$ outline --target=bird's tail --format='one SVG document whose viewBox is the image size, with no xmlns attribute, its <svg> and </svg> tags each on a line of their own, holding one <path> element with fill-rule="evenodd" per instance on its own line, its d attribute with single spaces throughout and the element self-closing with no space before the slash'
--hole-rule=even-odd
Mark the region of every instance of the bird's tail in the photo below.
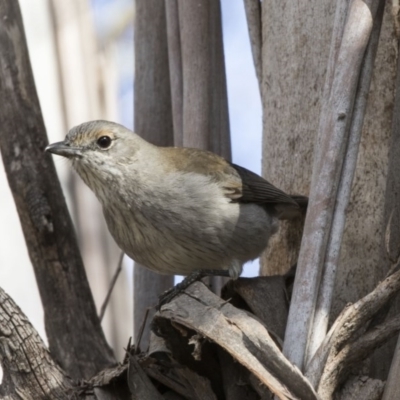
<svg viewBox="0 0 400 400">
<path fill-rule="evenodd" d="M 308 204 L 308 197 L 300 195 L 290 195 L 291 198 L 298 204 L 300 208 L 306 212 Z"/>
<path fill-rule="evenodd" d="M 307 210 L 308 202 L 308 197 L 299 195 L 290 195 L 290 198 L 296 203 L 282 203 L 275 205 L 274 209 L 275 213 L 279 219 L 284 219 L 288 220 L 304 216 Z"/>
</svg>

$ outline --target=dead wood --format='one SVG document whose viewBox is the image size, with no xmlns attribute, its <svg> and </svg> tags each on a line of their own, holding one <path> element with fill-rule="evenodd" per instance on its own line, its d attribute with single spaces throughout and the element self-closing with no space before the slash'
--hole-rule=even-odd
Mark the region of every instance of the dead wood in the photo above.
<svg viewBox="0 0 400 400">
<path fill-rule="evenodd" d="M 330 400 L 334 392 L 343 379 L 350 367 L 357 364 L 359 365 L 362 360 L 370 356 L 374 350 L 383 344 L 400 331 L 400 314 L 385 323 L 372 329 L 355 341 L 349 343 L 343 347 L 336 357 L 328 361 L 325 367 L 318 389 L 318 393 L 322 399 Z"/>
<path fill-rule="evenodd" d="M 381 398 L 384 386 L 384 382 L 377 379 L 372 379 L 366 376 L 358 376 L 349 380 L 340 392 L 339 397 L 340 400 L 380 400 Z"/>
<path fill-rule="evenodd" d="M 265 386 L 261 385 L 259 381 L 255 380 L 255 385 L 252 384 L 249 379 L 251 375 L 249 371 L 244 366 L 237 362 L 235 360 L 232 356 L 220 348 L 218 350 L 218 354 L 221 366 L 224 394 L 225 398 L 231 400 L 258 400 L 260 396 L 258 395 L 257 390 L 261 386 L 268 391 L 268 395 L 271 396 L 272 394 Z M 254 391 L 249 387 L 249 383 L 253 387 Z"/>
<path fill-rule="evenodd" d="M 230 354 L 253 374 L 265 385 L 280 398 L 285 399 L 296 398 L 305 399 L 316 399 L 316 395 L 310 384 L 304 378 L 295 366 L 290 364 L 270 337 L 265 327 L 246 312 L 236 309 L 230 304 L 211 293 L 203 284 L 198 282 L 194 284 L 181 295 L 168 304 L 163 306 L 155 318 L 156 334 L 165 335 L 166 331 L 166 321 L 169 321 L 170 326 L 182 331 L 182 335 L 194 335 L 187 329 L 195 331 L 196 335 L 200 334 L 203 339 L 217 344 Z"/>
<path fill-rule="evenodd" d="M 284 276 L 267 276 L 266 277 L 246 278 L 240 278 L 236 280 L 231 280 L 226 284 L 222 293 L 222 298 L 230 301 L 235 306 L 239 308 L 249 310 L 262 321 L 270 333 L 279 343 L 280 347 L 282 346 L 287 320 L 289 302 L 286 287 L 286 281 Z"/>
<path fill-rule="evenodd" d="M 352 305 L 345 308 L 333 324 L 324 341 L 321 345 L 313 358 L 306 367 L 306 375 L 315 388 L 317 387 L 325 367 L 329 365 L 332 361 L 346 345 L 358 338 L 362 332 L 360 330 L 400 289 L 400 271 L 397 271 L 383 281 L 369 294 Z"/>
<path fill-rule="evenodd" d="M 186 399 L 193 400 L 199 400 L 206 398 L 212 400 L 217 398 L 211 385 L 209 379 L 201 375 L 189 368 L 166 356 L 159 356 L 156 358 L 150 358 L 146 357 L 142 362 L 142 366 L 146 373 L 154 380 Z"/>
<path fill-rule="evenodd" d="M 69 399 L 67 393 L 72 387 L 71 381 L 53 360 L 43 342 L 26 317 L 15 303 L 1 288 L 0 290 L 0 361 L 4 374 L 3 381 L 0 387 L 0 395 L 2 399 L 27 399 L 46 400 L 50 398 L 59 399 Z"/>
<path fill-rule="evenodd" d="M 46 400 L 50 399 L 65 400 L 77 399 L 86 400 L 126 400 L 130 398 L 126 375 L 127 365 L 121 365 L 103 370 L 89 381 L 82 380 L 78 381 L 73 381 L 54 360 L 39 335 L 19 308 L 9 296 L 0 287 L 0 363 L 4 374 L 0 389 L 0 398 L 6 400 Z"/>
<path fill-rule="evenodd" d="M 131 356 L 129 362 L 129 386 L 134 400 L 163 400 L 162 396 L 157 390 L 151 382 L 149 377 L 146 374 L 141 367 L 139 363 L 134 356 Z"/>
</svg>

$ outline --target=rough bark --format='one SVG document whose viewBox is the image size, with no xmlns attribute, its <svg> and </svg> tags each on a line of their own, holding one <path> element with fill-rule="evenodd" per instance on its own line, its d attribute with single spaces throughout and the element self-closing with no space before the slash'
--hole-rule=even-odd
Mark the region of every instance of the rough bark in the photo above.
<svg viewBox="0 0 400 400">
<path fill-rule="evenodd" d="M 4 291 L 0 288 L 0 362 L 3 372 L 3 379 L 0 388 L 1 399 L 8 400 L 46 400 L 50 399 L 65 400 L 78 398 L 84 400 L 125 400 L 130 399 L 127 375 L 128 364 L 120 365 L 100 371 L 97 375 L 88 380 L 73 381 L 54 360 L 36 331 L 19 308 Z"/>
<path fill-rule="evenodd" d="M 309 193 L 314 144 L 316 137 L 330 43 L 335 9 L 335 3 L 330 1 L 293 2 L 288 4 L 271 0 L 263 1 L 262 5 L 262 80 L 263 116 L 263 176 L 272 183 L 289 193 L 297 193 L 305 195 Z M 282 274 L 296 263 L 301 237 L 301 224 L 291 225 L 283 223 L 277 235 L 270 241 L 269 247 L 262 257 L 262 266 L 261 273 L 265 275 Z"/>
<path fill-rule="evenodd" d="M 156 145 L 173 145 L 173 127 L 168 55 L 166 21 L 165 3 L 157 0 L 137 0 L 136 5 L 135 50 L 135 94 L 134 101 L 135 115 L 134 120 L 135 132 Z M 147 349 L 149 334 L 149 326 L 153 313 L 153 306 L 157 304 L 159 295 L 173 285 L 173 276 L 163 276 L 146 269 L 142 266 L 135 264 L 134 275 L 134 330 L 136 339 L 144 321 L 144 317 L 148 308 L 152 310 L 149 316 L 141 343 L 141 349 Z"/>
<path fill-rule="evenodd" d="M 384 278 L 392 263 L 388 262 L 381 245 L 385 235 L 384 211 L 386 184 L 392 120 L 394 115 L 393 106 L 395 89 L 397 58 L 396 48 L 393 44 L 395 39 L 393 19 L 391 14 L 390 3 L 386 2 L 385 11 L 370 90 L 357 162 L 357 167 L 353 183 L 350 203 L 346 212 L 347 218 L 341 250 L 330 320 L 333 321 L 347 303 L 355 301 L 371 291 L 380 280 Z M 393 345 L 379 350 L 380 358 L 372 361 L 371 367 L 372 376 L 385 380 L 387 376 L 388 370 L 393 352 Z"/>
<path fill-rule="evenodd" d="M 384 386 L 384 382 L 376 379 L 371 379 L 366 376 L 360 376 L 352 379 L 347 383 L 341 391 L 339 396 L 340 400 L 357 400 L 361 399 L 366 400 L 380 400 L 381 398 Z"/>
<path fill-rule="evenodd" d="M 0 9 L 2 23 L 0 29 L 0 101 L 2 105 L 0 112 L 0 123 L 3 128 L 0 137 L 0 146 L 9 184 L 13 194 L 44 307 L 46 331 L 52 355 L 72 377 L 89 377 L 114 361 L 112 354 L 104 338 L 88 284 L 73 228 L 50 155 L 42 153 L 47 143 L 46 133 L 34 84 L 18 3 L 14 1 L 1 0 Z"/>
<path fill-rule="evenodd" d="M 2 383 L 0 387 L 0 395 L 2 399 L 50 399 L 68 399 L 67 391 L 72 388 L 72 383 L 65 375 L 59 366 L 54 362 L 40 337 L 15 303 L 1 288 L 0 290 L 0 361 L 4 374 Z"/>
<path fill-rule="evenodd" d="M 281 399 L 317 399 L 316 395 L 306 377 L 286 359 L 260 320 L 247 311 L 234 307 L 211 292 L 201 283 L 197 282 L 161 309 L 154 319 L 154 331 L 158 336 L 152 335 L 151 351 L 146 354 L 136 355 L 134 348 L 128 347 L 124 363 L 112 368 L 105 369 L 91 379 L 76 384 L 56 365 L 35 331 L 18 308 L 6 294 L 0 290 L 0 331 L 4 337 L 0 344 L 0 360 L 5 372 L 0 394 L 7 400 L 19 400 L 22 393 L 25 399 L 72 398 L 78 397 L 87 400 L 124 400 L 129 398 L 146 399 L 187 399 L 194 400 L 223 398 L 252 400 L 261 399 L 271 399 L 273 395 L 268 388 Z M 400 272 L 398 271 L 384 281 L 369 295 L 344 311 L 332 328 L 326 347 L 329 354 L 318 367 L 318 376 L 322 371 L 322 378 L 318 386 L 318 398 L 330 400 L 345 379 L 352 365 L 358 366 L 370 354 L 372 349 L 379 346 L 400 329 L 400 315 L 366 332 L 362 328 L 400 288 Z M 361 398 L 370 400 L 379 398 L 383 388 L 383 382 L 360 376 L 349 380 L 334 398 L 343 399 Z M 243 287 L 249 289 L 253 286 L 256 292 L 269 292 L 265 282 L 276 282 L 273 278 L 261 277 L 243 281 Z M 310 380 L 318 384 L 313 373 Z"/>
<path fill-rule="evenodd" d="M 399 264 L 400 258 L 400 64 L 398 60 L 397 67 L 396 90 L 393 115 L 392 135 L 390 140 L 387 183 L 385 196 L 384 223 L 383 229 L 385 233 L 383 240 L 384 257 L 386 262 L 387 268 L 392 268 Z M 383 397 L 383 400 L 387 400 L 396 398 L 400 398 L 400 388 L 398 383 L 400 375 L 400 338 L 399 336 L 391 364 L 388 378 Z M 398 299 L 393 308 L 398 312 L 399 306 Z"/>
<path fill-rule="evenodd" d="M 354 304 L 345 308 L 335 321 L 313 358 L 306 366 L 306 375 L 310 380 L 314 386 L 318 386 L 321 375 L 324 373 L 324 366 L 330 364 L 332 360 L 336 357 L 343 347 L 359 338 L 365 328 L 368 321 L 382 309 L 400 290 L 400 271 L 397 271 L 383 281 L 370 293 Z"/>
<path fill-rule="evenodd" d="M 344 346 L 332 361 L 328 359 L 327 364 L 322 375 L 319 387 L 318 392 L 322 399 L 329 400 L 339 385 L 346 377 L 351 367 L 360 365 L 361 361 L 368 357 L 374 349 L 378 348 L 388 341 L 388 340 L 400 332 L 400 314 L 382 325 L 375 328 L 367 333 L 357 340 Z"/>
<path fill-rule="evenodd" d="M 300 3 L 285 7 L 285 3 L 262 1 L 262 22 L 263 46 L 262 51 L 264 118 L 264 176 L 278 186 L 289 192 L 307 194 L 310 182 L 315 134 L 322 105 L 323 83 L 326 73 L 328 81 L 334 79 L 327 51 L 331 42 L 333 15 L 337 3 L 328 2 Z M 377 281 L 384 276 L 382 255 L 379 246 L 382 236 L 382 222 L 388 142 L 391 121 L 396 54 L 393 45 L 393 27 L 388 6 L 384 17 L 371 86 L 350 203 L 346 211 L 347 217 L 330 320 L 333 321 L 347 302 L 353 302 L 372 290 Z M 271 274 L 286 270 L 297 259 L 296 244 L 296 229 L 289 229 L 283 225 L 280 234 L 273 239 L 270 248 L 263 257 L 263 273 Z M 387 358 L 380 365 L 388 364 Z"/>
</svg>

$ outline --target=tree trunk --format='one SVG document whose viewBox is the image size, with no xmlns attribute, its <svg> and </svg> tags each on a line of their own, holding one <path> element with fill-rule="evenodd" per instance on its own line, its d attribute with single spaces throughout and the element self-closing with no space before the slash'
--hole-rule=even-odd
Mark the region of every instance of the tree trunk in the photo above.
<svg viewBox="0 0 400 400">
<path fill-rule="evenodd" d="M 266 178 L 289 193 L 308 194 L 319 116 L 322 109 L 322 98 L 336 3 L 328 2 L 303 3 L 287 5 L 280 2 L 262 1 L 262 86 L 264 113 L 263 173 Z M 368 103 L 350 204 L 347 209 L 345 230 L 337 275 L 331 321 L 335 319 L 346 303 L 357 300 L 370 291 L 385 274 L 387 270 L 380 245 L 383 237 L 383 213 L 390 131 L 392 115 L 396 54 L 392 42 L 394 28 L 390 15 L 390 8 L 386 8 Z M 296 262 L 301 228 L 283 224 L 278 235 L 273 240 L 263 259 L 262 273 L 269 274 L 285 271 Z M 386 373 L 390 360 L 387 356 L 381 363 Z M 383 379 L 385 372 L 378 375 Z"/>
<path fill-rule="evenodd" d="M 335 4 L 329 1 L 320 1 L 292 3 L 289 5 L 284 2 L 262 1 L 262 87 L 263 109 L 263 176 L 272 183 L 287 192 L 309 195 L 314 146 L 317 131 L 333 24 Z M 262 257 L 261 274 L 274 274 L 286 272 L 297 260 L 302 230 L 300 222 L 294 227 L 288 223 L 282 223 L 278 233 L 272 239 L 269 247 Z"/>
</svg>

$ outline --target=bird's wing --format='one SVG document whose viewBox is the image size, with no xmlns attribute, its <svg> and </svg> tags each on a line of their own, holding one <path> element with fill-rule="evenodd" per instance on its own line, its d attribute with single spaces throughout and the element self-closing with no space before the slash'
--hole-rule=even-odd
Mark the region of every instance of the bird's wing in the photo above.
<svg viewBox="0 0 400 400">
<path fill-rule="evenodd" d="M 237 202 L 265 204 L 265 205 L 286 204 L 291 207 L 298 208 L 297 202 L 281 190 L 277 188 L 260 176 L 244 168 L 228 162 L 223 158 L 211 152 L 196 149 L 186 148 L 164 148 L 167 156 L 175 169 L 207 175 L 214 181 L 223 187 L 225 195 L 233 201 Z M 177 156 L 177 152 L 181 153 L 180 157 Z"/>
<path fill-rule="evenodd" d="M 240 202 L 250 202 L 262 204 L 271 204 L 284 203 L 296 207 L 298 206 L 295 200 L 281 190 L 277 188 L 266 180 L 258 175 L 244 168 L 234 164 L 230 164 L 231 166 L 239 176 L 242 184 Z"/>
</svg>

